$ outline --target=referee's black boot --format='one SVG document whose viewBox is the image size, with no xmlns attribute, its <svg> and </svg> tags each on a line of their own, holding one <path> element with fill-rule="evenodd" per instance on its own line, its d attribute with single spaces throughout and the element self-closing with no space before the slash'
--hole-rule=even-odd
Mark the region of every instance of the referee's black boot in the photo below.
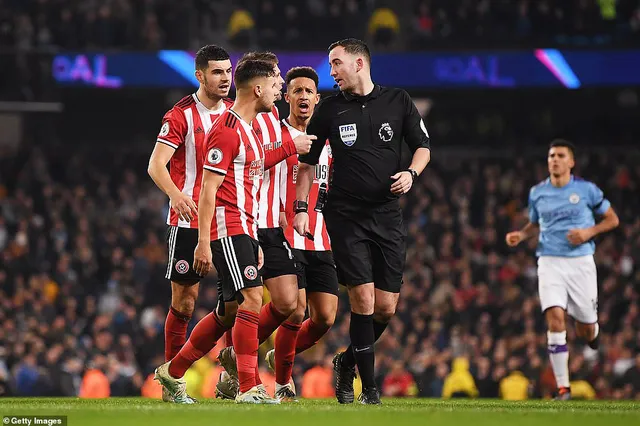
<svg viewBox="0 0 640 426">
<path fill-rule="evenodd" d="M 380 394 L 376 387 L 372 387 L 370 388 L 364 388 L 362 392 L 358 398 L 358 400 L 361 404 L 368 405 L 381 405 Z"/>
<path fill-rule="evenodd" d="M 344 352 L 336 354 L 333 360 L 334 370 L 336 373 L 336 396 L 339 403 L 343 404 L 354 403 L 354 392 L 353 383 L 356 376 L 355 367 L 351 367 L 343 365 L 343 360 Z"/>
</svg>

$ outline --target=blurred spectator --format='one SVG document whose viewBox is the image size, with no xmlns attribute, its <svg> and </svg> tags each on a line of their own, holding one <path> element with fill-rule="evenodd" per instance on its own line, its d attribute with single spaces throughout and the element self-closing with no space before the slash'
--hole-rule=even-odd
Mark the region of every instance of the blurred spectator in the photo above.
<svg viewBox="0 0 640 426">
<path fill-rule="evenodd" d="M 382 393 L 384 396 L 395 397 L 417 396 L 417 388 L 413 377 L 409 372 L 405 370 L 403 361 L 398 361 L 394 363 L 392 368 L 385 378 L 382 384 Z"/>
<path fill-rule="evenodd" d="M 500 397 L 505 400 L 517 401 L 528 399 L 530 382 L 529 381 L 520 370 L 520 360 L 514 357 L 509 360 L 509 369 L 510 371 L 509 375 L 501 380 L 499 385 L 500 389 Z"/>
<path fill-rule="evenodd" d="M 478 391 L 476 387 L 474 379 L 469 370 L 469 362 L 467 358 L 463 357 L 459 357 L 454 359 L 451 373 L 445 378 L 442 394 L 442 398 L 463 397 L 474 397 L 478 396 Z"/>
<path fill-rule="evenodd" d="M 396 14 L 390 8 L 379 8 L 374 11 L 370 19 L 369 18 L 368 32 L 373 42 L 374 46 L 383 47 L 388 47 L 395 39 L 400 30 L 400 23 Z"/>
</svg>

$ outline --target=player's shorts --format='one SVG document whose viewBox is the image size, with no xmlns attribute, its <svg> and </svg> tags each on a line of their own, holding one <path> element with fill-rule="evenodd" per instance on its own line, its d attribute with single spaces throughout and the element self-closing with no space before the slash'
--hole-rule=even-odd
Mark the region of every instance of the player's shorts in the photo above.
<svg viewBox="0 0 640 426">
<path fill-rule="evenodd" d="M 211 246 L 213 258 L 213 262 L 218 274 L 218 292 L 219 302 L 228 302 L 237 301 L 241 304 L 243 299 L 240 291 L 243 289 L 262 286 L 261 276 L 258 267 L 258 241 L 247 235 L 242 234 L 224 238 L 217 240 L 211 242 Z M 219 308 L 223 307 L 225 303 L 219 303 Z M 224 316 L 224 311 L 219 313 Z"/>
<path fill-rule="evenodd" d="M 339 288 L 337 274 L 332 252 L 330 251 L 317 251 L 292 249 L 293 253 L 298 268 L 297 272 L 298 284 L 298 289 L 306 289 L 306 293 L 320 292 L 338 295 Z"/>
<path fill-rule="evenodd" d="M 198 240 L 198 229 L 183 228 L 175 226 L 168 226 L 166 238 L 168 247 L 168 263 L 165 278 L 182 285 L 193 285 L 199 282 L 203 278 L 193 270 L 194 253 Z"/>
<path fill-rule="evenodd" d="M 262 271 L 262 276 L 265 280 L 285 275 L 296 275 L 296 265 L 291 248 L 284 235 L 282 228 L 279 227 L 275 228 L 268 228 L 258 229 L 258 235 L 259 243 L 264 255 L 264 265 Z"/>
<path fill-rule="evenodd" d="M 406 230 L 399 205 L 397 201 L 379 206 L 355 209 L 342 206 L 339 200 L 330 199 L 323 213 L 330 239 L 340 285 L 353 286 L 373 282 L 376 289 L 399 294 L 401 286 L 406 257 Z"/>
<path fill-rule="evenodd" d="M 596 323 L 598 319 L 597 304 L 598 293 L 596 264 L 592 255 L 573 257 L 541 256 L 538 260 L 538 266 L 539 294 L 541 306 L 543 312 L 552 307 L 557 306 L 562 308 L 578 322 L 589 324 Z"/>
</svg>

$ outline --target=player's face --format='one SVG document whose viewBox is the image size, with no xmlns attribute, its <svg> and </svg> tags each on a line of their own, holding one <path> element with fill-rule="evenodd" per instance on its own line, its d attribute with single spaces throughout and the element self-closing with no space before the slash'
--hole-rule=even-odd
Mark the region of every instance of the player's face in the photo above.
<svg viewBox="0 0 640 426">
<path fill-rule="evenodd" d="M 290 105 L 291 113 L 295 116 L 303 120 L 307 120 L 311 117 L 320 98 L 315 83 L 312 79 L 305 77 L 298 77 L 291 80 L 287 87 L 287 91 L 285 95 L 285 99 Z"/>
<path fill-rule="evenodd" d="M 284 80 L 281 75 L 281 72 L 277 64 L 274 66 L 274 70 L 276 75 L 275 77 L 277 81 L 278 87 L 278 100 L 282 99 L 282 89 L 284 85 Z"/>
<path fill-rule="evenodd" d="M 356 87 L 356 75 L 359 67 L 358 63 L 359 59 L 355 56 L 346 52 L 342 46 L 338 46 L 330 51 L 329 55 L 330 69 L 330 74 L 333 78 L 341 91 L 349 91 Z"/>
<path fill-rule="evenodd" d="M 566 147 L 553 147 L 549 150 L 548 157 L 548 166 L 550 174 L 556 176 L 561 176 L 569 173 L 574 166 L 574 160 L 570 150 Z"/>
<path fill-rule="evenodd" d="M 259 107 L 259 112 L 270 112 L 274 106 L 275 102 L 281 98 L 281 85 L 279 82 L 280 76 L 273 76 L 266 78 L 262 78 L 256 83 L 260 86 Z"/>
<path fill-rule="evenodd" d="M 222 61 L 209 61 L 208 66 L 206 70 L 197 70 L 196 75 L 208 98 L 212 100 L 217 100 L 228 96 L 230 90 L 232 79 L 232 68 L 230 60 L 226 60 Z"/>
</svg>

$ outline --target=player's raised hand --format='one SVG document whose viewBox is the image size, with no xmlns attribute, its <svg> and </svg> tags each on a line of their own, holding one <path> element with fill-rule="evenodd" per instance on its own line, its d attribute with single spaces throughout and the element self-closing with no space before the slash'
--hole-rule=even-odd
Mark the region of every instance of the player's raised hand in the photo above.
<svg viewBox="0 0 640 426">
<path fill-rule="evenodd" d="M 211 249 L 210 244 L 204 244 L 198 243 L 195 249 L 194 254 L 194 262 L 193 267 L 195 272 L 201 276 L 205 276 L 209 273 L 213 266 L 212 261 L 212 253 Z"/>
<path fill-rule="evenodd" d="M 409 192 L 412 186 L 413 182 L 413 178 L 410 172 L 402 171 L 391 176 L 391 179 L 394 179 L 395 181 L 391 186 L 391 192 L 396 195 L 401 195 Z"/>
<path fill-rule="evenodd" d="M 567 238 L 570 243 L 574 245 L 580 245 L 590 240 L 593 236 L 589 229 L 571 229 L 567 234 Z"/>
<path fill-rule="evenodd" d="M 524 240 L 523 233 L 520 231 L 513 231 L 515 232 L 511 232 L 506 235 L 506 242 L 509 247 L 514 247 Z"/>
<path fill-rule="evenodd" d="M 180 219 L 185 221 L 190 222 L 196 218 L 197 212 L 197 206 L 195 202 L 187 195 L 181 192 L 170 198 L 170 204 L 171 208 L 175 211 Z"/>
<path fill-rule="evenodd" d="M 297 154 L 303 155 L 308 153 L 310 151 L 313 141 L 318 138 L 314 135 L 302 134 L 293 139 L 296 148 Z"/>
<path fill-rule="evenodd" d="M 305 236 L 310 233 L 309 220 L 309 216 L 307 212 L 302 212 L 295 215 L 293 223 L 293 226 L 297 233 L 302 236 Z"/>
</svg>

